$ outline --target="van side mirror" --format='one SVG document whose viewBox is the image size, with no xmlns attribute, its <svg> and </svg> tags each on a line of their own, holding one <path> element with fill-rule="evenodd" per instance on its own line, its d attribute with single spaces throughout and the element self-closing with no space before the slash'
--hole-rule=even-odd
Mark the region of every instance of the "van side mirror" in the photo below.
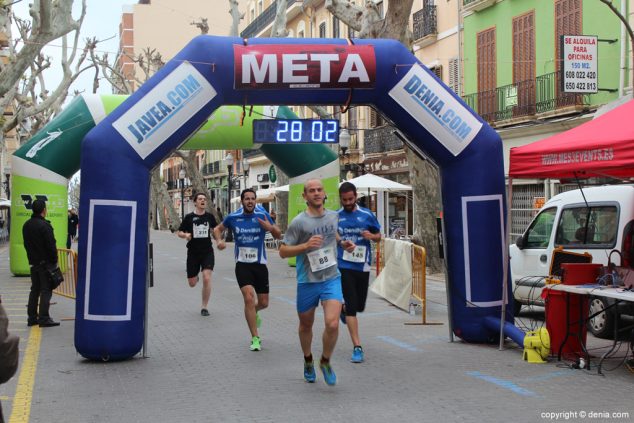
<svg viewBox="0 0 634 423">
<path fill-rule="evenodd" d="M 524 249 L 525 245 L 525 241 L 523 235 L 520 235 L 516 240 L 515 245 L 516 243 L 517 248 L 521 250 Z"/>
</svg>

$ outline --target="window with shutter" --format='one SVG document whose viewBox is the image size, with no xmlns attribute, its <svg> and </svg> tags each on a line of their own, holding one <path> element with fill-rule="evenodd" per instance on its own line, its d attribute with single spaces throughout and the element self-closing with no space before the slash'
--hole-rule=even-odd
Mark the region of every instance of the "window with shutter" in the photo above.
<svg viewBox="0 0 634 423">
<path fill-rule="evenodd" d="M 508 107 L 513 107 L 513 116 L 523 116 L 530 115 L 535 113 L 535 41 L 534 10 L 523 15 L 515 17 L 512 22 L 513 36 L 513 79 L 514 85 L 513 90 L 506 93 L 504 97 L 509 105 Z"/>
<path fill-rule="evenodd" d="M 496 97 L 495 93 L 496 83 L 496 30 L 495 27 L 477 33 L 477 70 L 478 92 L 478 100 L 477 111 L 486 121 L 493 121 L 496 108 Z"/>
<path fill-rule="evenodd" d="M 333 17 L 332 23 L 333 25 L 333 38 L 340 38 L 340 22 L 338 18 L 334 16 Z"/>
<path fill-rule="evenodd" d="M 562 35 L 578 35 L 582 34 L 582 0 L 555 0 L 555 50 L 556 76 L 555 80 L 556 100 L 557 107 L 561 107 L 569 105 L 573 105 L 581 101 L 581 96 L 570 93 L 563 93 L 561 89 L 561 77 L 560 73 L 562 68 L 560 39 Z"/>
<path fill-rule="evenodd" d="M 442 82 L 442 67 L 443 66 L 439 65 L 431 68 L 430 69 L 431 72 L 434 73 Z"/>
<path fill-rule="evenodd" d="M 449 86 L 455 93 L 460 94 L 459 89 L 459 82 L 460 78 L 459 73 L 459 60 L 456 58 L 454 58 L 449 60 Z"/>
<path fill-rule="evenodd" d="M 326 38 L 326 24 L 327 23 L 323 22 L 319 25 L 319 38 Z"/>
</svg>

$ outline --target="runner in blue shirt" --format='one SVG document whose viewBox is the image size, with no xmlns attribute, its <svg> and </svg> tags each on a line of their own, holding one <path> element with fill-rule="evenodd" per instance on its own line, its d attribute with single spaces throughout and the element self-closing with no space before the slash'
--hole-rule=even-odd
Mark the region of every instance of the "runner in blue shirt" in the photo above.
<svg viewBox="0 0 634 423">
<path fill-rule="evenodd" d="M 341 240 L 351 240 L 356 246 L 352 252 L 348 252 L 339 246 L 337 259 L 340 272 L 344 299 L 344 308 L 341 314 L 342 323 L 347 324 L 353 345 L 351 361 L 355 363 L 364 362 L 364 353 L 361 345 L 356 314 L 364 311 L 366 302 L 369 282 L 369 275 L 371 259 L 371 241 L 377 241 L 381 240 L 380 226 L 374 214 L 368 209 L 361 207 L 357 204 L 357 193 L 355 185 L 349 182 L 344 182 L 339 189 L 340 200 L 342 207 L 339 211 L 338 230 Z"/>
<path fill-rule="evenodd" d="M 264 244 L 265 235 L 268 230 L 276 239 L 281 239 L 281 232 L 264 208 L 256 207 L 256 192 L 251 189 L 244 189 L 241 194 L 242 207 L 237 211 L 226 216 L 222 223 L 214 228 L 216 239 L 222 239 L 216 244 L 219 250 L 225 249 L 226 245 L 220 234 L 227 228 L 233 232 L 235 244 L 234 252 L 236 263 L 235 272 L 237 281 L 243 296 L 245 317 L 252 337 L 250 351 L 261 351 L 261 343 L 258 330 L 261 323 L 259 312 L 268 306 L 269 298 L 269 279 L 266 252 Z"/>
</svg>

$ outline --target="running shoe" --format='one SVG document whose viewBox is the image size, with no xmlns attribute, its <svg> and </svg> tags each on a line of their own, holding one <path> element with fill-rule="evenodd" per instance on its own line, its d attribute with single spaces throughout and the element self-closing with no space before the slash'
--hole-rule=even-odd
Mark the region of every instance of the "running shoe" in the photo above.
<svg viewBox="0 0 634 423">
<path fill-rule="evenodd" d="M 258 336 L 254 336 L 253 338 L 252 336 L 252 342 L 250 348 L 251 351 L 261 351 L 261 346 L 260 339 Z"/>
<path fill-rule="evenodd" d="M 306 382 L 310 383 L 314 383 L 316 379 L 316 373 L 314 367 L 314 363 L 312 362 L 313 361 L 309 362 L 304 361 L 304 378 Z"/>
<path fill-rule="evenodd" d="M 364 360 L 364 354 L 363 350 L 361 346 L 355 346 L 353 350 L 351 358 L 351 362 L 356 363 L 362 363 Z"/>
<path fill-rule="evenodd" d="M 260 328 L 262 322 L 261 318 L 258 311 L 257 313 L 256 311 L 256 327 L 259 328 Z"/>
<path fill-rule="evenodd" d="M 324 377 L 326 384 L 330 386 L 334 386 L 337 382 L 337 378 L 335 373 L 330 364 L 331 363 L 322 363 L 324 362 L 320 363 L 320 368 Z"/>
<path fill-rule="evenodd" d="M 209 311 L 205 308 L 201 309 L 201 316 L 205 316 L 206 317 L 210 315 Z"/>
</svg>

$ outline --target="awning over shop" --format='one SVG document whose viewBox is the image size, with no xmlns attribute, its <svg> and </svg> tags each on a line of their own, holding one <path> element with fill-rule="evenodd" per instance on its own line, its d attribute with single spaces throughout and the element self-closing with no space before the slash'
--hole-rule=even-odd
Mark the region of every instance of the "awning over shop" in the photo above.
<svg viewBox="0 0 634 423">
<path fill-rule="evenodd" d="M 580 126 L 533 143 L 510 149 L 509 178 L 584 178 L 602 176 L 621 178 L 634 176 L 634 126 L 631 121 L 634 117 L 634 99 Z"/>
<path fill-rule="evenodd" d="M 275 188 L 269 188 L 267 189 L 260 189 L 256 191 L 256 203 L 267 203 L 271 202 L 275 200 Z M 238 196 L 232 198 L 231 201 L 233 203 L 240 203 L 240 197 Z"/>
</svg>

